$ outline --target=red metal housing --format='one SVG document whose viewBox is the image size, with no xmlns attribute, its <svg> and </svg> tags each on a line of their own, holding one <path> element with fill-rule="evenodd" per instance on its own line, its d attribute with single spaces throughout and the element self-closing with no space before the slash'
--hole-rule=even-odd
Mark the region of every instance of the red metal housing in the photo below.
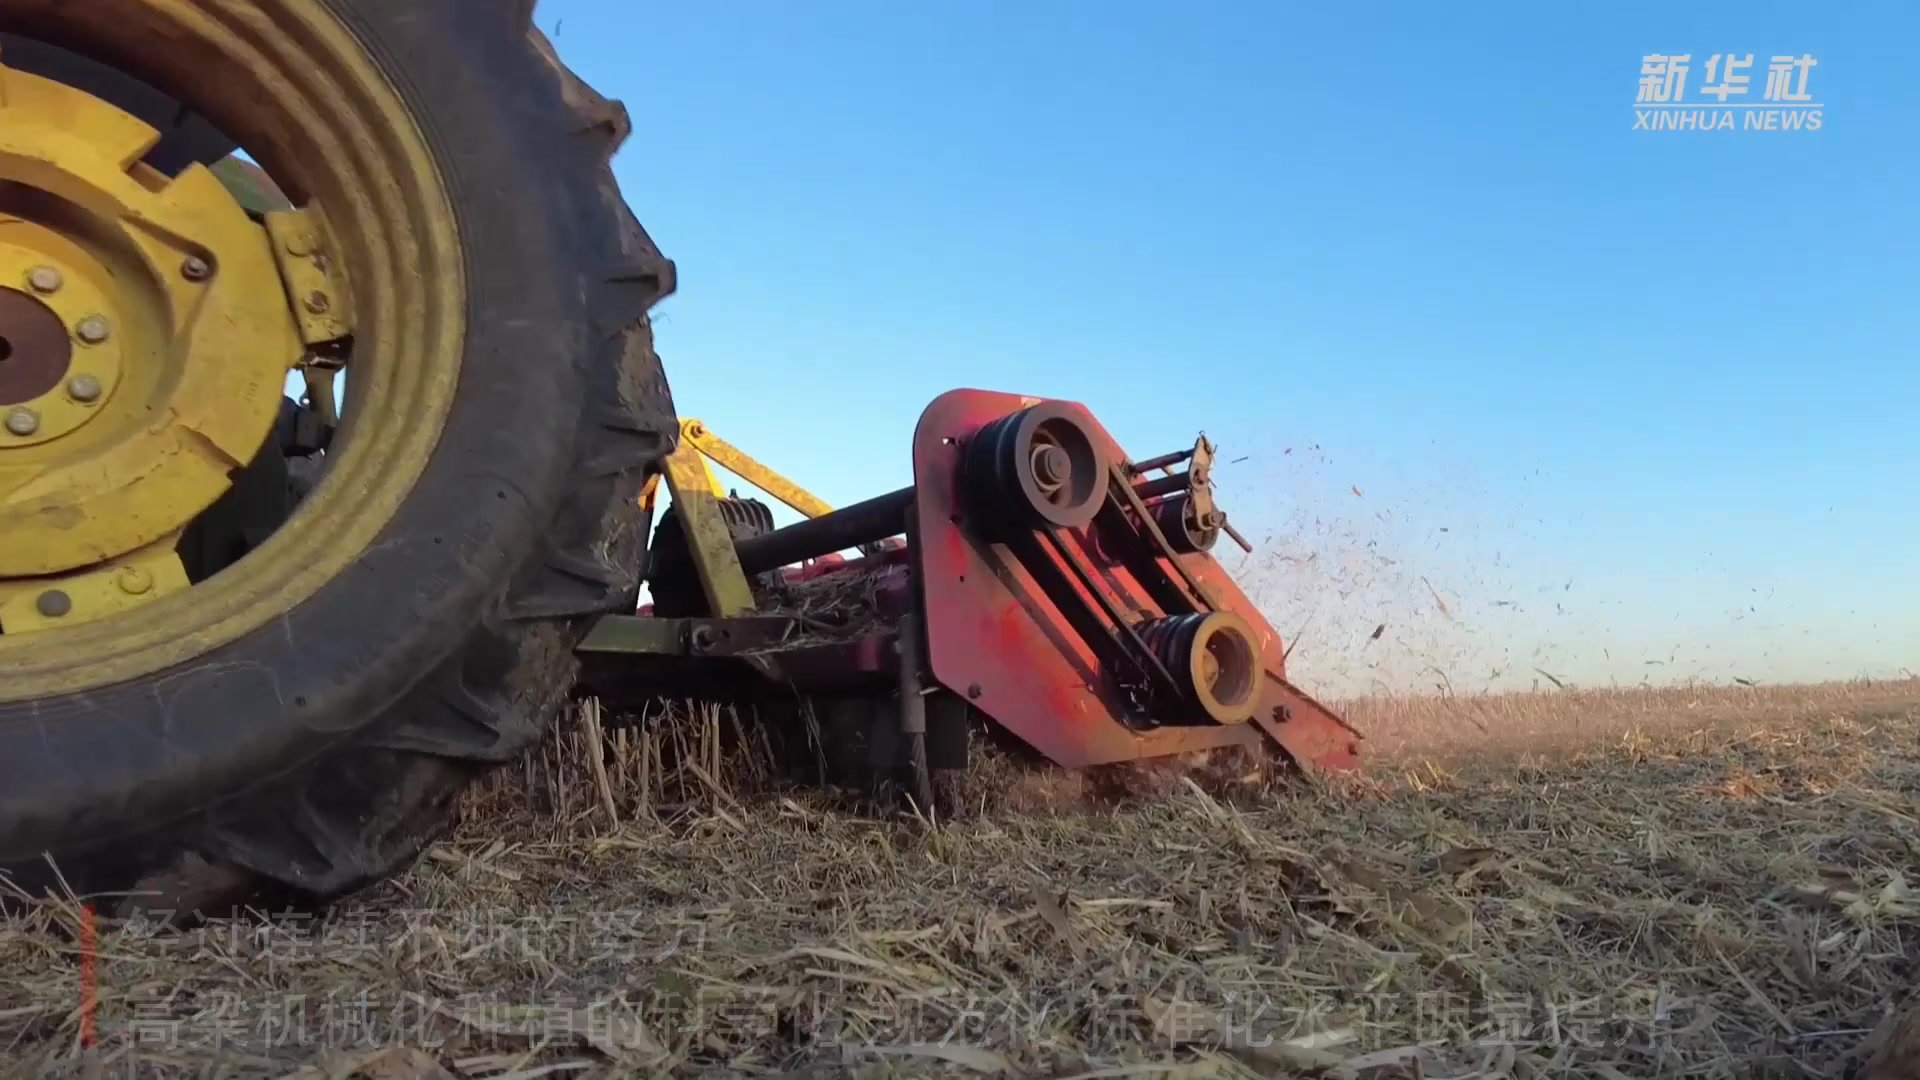
<svg viewBox="0 0 1920 1080">
<path fill-rule="evenodd" d="M 1272 740 L 1301 765 L 1343 769 L 1357 764 L 1360 734 L 1285 679 L 1283 644 L 1275 631 L 1215 559 L 1204 552 L 1164 555 L 1137 514 L 1138 501 L 1111 495 L 1091 524 L 1048 529 L 1059 542 L 988 542 L 973 525 L 999 508 L 966 505 L 969 489 L 962 476 L 968 442 L 984 425 L 1042 402 L 1035 398 L 978 390 L 954 390 L 939 397 L 922 413 L 913 443 L 915 551 L 931 677 L 1040 752 L 1064 766 L 1075 767 Z M 1211 609 L 1236 614 L 1254 629 L 1264 674 L 1253 719 L 1239 724 L 1154 724 L 1114 661 L 1113 627 L 1091 628 L 1086 612 L 1112 610 L 1130 621 Z M 1133 482 L 1123 450 L 1082 405 L 1050 401 L 1067 409 L 1104 450 L 1116 484 Z"/>
</svg>

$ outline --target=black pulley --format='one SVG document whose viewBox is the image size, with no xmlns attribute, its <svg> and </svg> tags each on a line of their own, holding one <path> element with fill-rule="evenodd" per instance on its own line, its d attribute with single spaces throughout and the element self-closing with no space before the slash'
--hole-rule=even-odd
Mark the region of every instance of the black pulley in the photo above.
<svg viewBox="0 0 1920 1080">
<path fill-rule="evenodd" d="M 1179 684 L 1186 708 L 1204 720 L 1222 724 L 1242 723 L 1251 718 L 1257 706 L 1260 686 L 1261 665 L 1253 631 L 1243 618 L 1223 611 L 1162 617 L 1144 622 L 1137 630 L 1145 644 Z"/>
<path fill-rule="evenodd" d="M 1043 402 L 986 424 L 970 437 L 964 453 L 962 480 L 967 512 L 976 528 L 992 538 L 1004 538 L 1021 531 L 1052 527 L 1081 528 L 1092 522 L 1108 495 L 1109 461 L 1100 444 L 1071 407 L 1061 402 Z"/>
<path fill-rule="evenodd" d="M 1149 508 L 1157 525 L 1175 551 L 1183 554 L 1209 551 L 1214 546 L 1220 531 L 1217 525 L 1210 526 L 1199 521 L 1192 508 L 1189 494 L 1181 493 L 1152 504 Z"/>
</svg>

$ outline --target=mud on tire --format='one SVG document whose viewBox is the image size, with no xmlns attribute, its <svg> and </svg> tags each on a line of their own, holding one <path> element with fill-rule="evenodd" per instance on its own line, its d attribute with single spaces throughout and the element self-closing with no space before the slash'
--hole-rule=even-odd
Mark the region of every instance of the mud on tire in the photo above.
<svg viewBox="0 0 1920 1080">
<path fill-rule="evenodd" d="M 674 289 L 673 270 L 625 206 L 609 164 L 629 129 L 625 108 L 596 94 L 563 66 L 531 20 L 531 0 L 327 0 L 412 108 L 449 192 L 467 271 L 466 353 L 447 426 L 417 486 L 366 555 L 281 619 L 176 669 L 78 695 L 0 705 L 0 872 L 31 893 L 65 883 L 84 895 L 133 889 L 146 895 L 103 905 L 222 910 L 236 903 L 323 902 L 404 869 L 446 825 L 457 793 L 483 769 L 510 760 L 535 741 L 573 680 L 572 648 L 596 614 L 633 604 L 646 537 L 637 494 L 676 433 L 673 403 L 653 345 L 649 308 Z M 380 620 L 407 620 L 396 647 L 371 657 L 359 637 Z M 214 760 L 223 729 L 264 748 L 245 761 Z"/>
</svg>

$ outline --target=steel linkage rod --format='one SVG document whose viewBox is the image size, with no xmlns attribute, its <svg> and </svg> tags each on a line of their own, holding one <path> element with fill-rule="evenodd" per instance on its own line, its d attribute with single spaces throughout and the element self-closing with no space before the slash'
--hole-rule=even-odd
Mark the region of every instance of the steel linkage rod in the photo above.
<svg viewBox="0 0 1920 1080">
<path fill-rule="evenodd" d="M 752 575 L 835 552 L 875 542 L 901 533 L 904 513 L 915 497 L 915 488 L 910 486 L 742 541 L 737 544 L 738 559 L 746 573 Z"/>
</svg>

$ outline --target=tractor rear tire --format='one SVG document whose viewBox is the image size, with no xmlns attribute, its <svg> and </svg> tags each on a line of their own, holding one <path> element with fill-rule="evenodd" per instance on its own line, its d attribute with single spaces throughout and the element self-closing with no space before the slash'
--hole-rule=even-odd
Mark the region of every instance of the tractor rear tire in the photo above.
<svg viewBox="0 0 1920 1080">
<path fill-rule="evenodd" d="M 170 669 L 68 693 L 0 703 L 0 875 L 31 895 L 70 889 L 111 912 L 142 908 L 224 915 L 238 905 L 320 904 L 402 871 L 447 827 L 459 793 L 474 777 L 534 745 L 572 686 L 574 645 L 601 612 L 633 609 L 647 536 L 638 494 L 678 431 L 670 392 L 654 349 L 649 309 L 674 289 L 674 270 L 626 208 L 610 165 L 630 126 L 624 108 L 599 96 L 564 67 L 532 22 L 532 0 L 321 0 L 304 8 L 344 25 L 411 112 L 447 192 L 466 280 L 462 364 L 445 421 L 418 480 L 372 544 L 314 593 L 264 625 Z M 57 40 L 61 5 L 26 4 L 0 17 L 0 28 Z"/>
</svg>

